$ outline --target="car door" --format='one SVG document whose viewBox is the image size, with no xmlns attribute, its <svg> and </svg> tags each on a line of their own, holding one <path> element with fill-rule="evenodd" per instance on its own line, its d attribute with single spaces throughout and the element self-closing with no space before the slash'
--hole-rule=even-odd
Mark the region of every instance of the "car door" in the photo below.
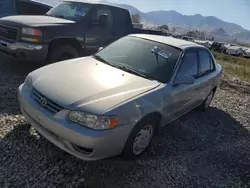
<svg viewBox="0 0 250 188">
<path fill-rule="evenodd" d="M 207 50 L 203 49 L 199 49 L 201 50 L 198 50 L 199 64 L 198 76 L 196 80 L 196 81 L 199 86 L 197 92 L 199 92 L 199 95 L 197 95 L 198 103 L 202 103 L 206 98 L 212 90 L 214 86 L 214 77 L 213 72 L 215 72 L 215 64 L 214 60 L 211 55 L 211 53 Z"/>
<path fill-rule="evenodd" d="M 91 11 L 91 27 L 86 31 L 85 36 L 85 47 L 87 51 L 93 52 L 97 51 L 99 47 L 103 47 L 110 43 L 113 29 L 113 19 L 112 12 L 110 8 L 110 7 L 103 5 L 98 5 L 100 6 L 95 6 Z M 107 16 L 107 25 L 104 27 L 100 26 L 98 23 L 99 16 L 103 14 L 106 14 Z"/>
<path fill-rule="evenodd" d="M 165 110 L 168 115 L 167 116 L 166 123 L 170 121 L 179 117 L 190 110 L 194 107 L 197 101 L 197 96 L 196 92 L 199 86 L 197 83 L 196 79 L 195 79 L 195 83 L 191 84 L 185 84 L 175 85 L 173 80 L 173 82 L 171 91 L 171 95 L 168 97 L 167 101 L 168 101 L 165 107 Z M 182 58 L 180 66 L 178 71 L 177 72 L 175 80 L 179 77 L 182 77 L 188 75 L 188 76 L 192 76 L 195 78 L 198 76 L 198 55 L 197 51 L 188 51 L 190 52 L 186 52 Z M 170 109 L 170 113 L 168 113 L 169 111 Z"/>
</svg>

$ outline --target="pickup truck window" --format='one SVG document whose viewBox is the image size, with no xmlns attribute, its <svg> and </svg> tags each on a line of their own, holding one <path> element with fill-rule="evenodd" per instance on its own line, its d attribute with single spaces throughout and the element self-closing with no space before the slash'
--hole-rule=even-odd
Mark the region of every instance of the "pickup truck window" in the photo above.
<svg viewBox="0 0 250 188">
<path fill-rule="evenodd" d="M 120 39 L 113 43 L 94 55 L 94 59 L 95 58 L 111 65 L 129 72 L 133 72 L 131 70 L 138 73 L 137 75 L 144 76 L 144 77 L 155 80 L 165 83 L 169 82 L 173 72 L 175 66 L 181 53 L 181 50 L 167 45 L 152 41 L 147 40 L 140 38 L 129 36 Z M 158 53 L 153 49 L 157 49 L 159 53 Z"/>
<path fill-rule="evenodd" d="M 111 11 L 108 7 L 100 6 L 98 6 L 93 9 L 92 17 L 92 21 L 97 21 L 100 15 L 105 14 L 107 14 L 107 24 L 108 28 L 112 29 L 113 27 L 113 17 Z"/>
<path fill-rule="evenodd" d="M 68 20 L 77 21 L 81 20 L 89 11 L 92 6 L 92 5 L 86 3 L 72 2 L 63 2 L 61 3 L 60 3 L 55 7 L 50 10 L 46 15 L 49 16 L 63 18 Z"/>
</svg>

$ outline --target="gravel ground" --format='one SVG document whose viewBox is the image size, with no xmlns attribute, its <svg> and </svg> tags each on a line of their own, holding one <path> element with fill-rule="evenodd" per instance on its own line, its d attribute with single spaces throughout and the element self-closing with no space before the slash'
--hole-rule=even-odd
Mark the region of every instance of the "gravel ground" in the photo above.
<svg viewBox="0 0 250 188">
<path fill-rule="evenodd" d="M 16 96 L 16 89 L 24 80 L 25 76 L 29 71 L 24 71 L 23 65 L 17 66 L 11 66 L 1 59 L 0 64 L 0 160 L 0 187 L 32 187 L 36 188 L 43 187 L 49 188 L 50 187 L 106 187 L 111 188 L 116 187 L 120 188 L 125 187 L 152 187 L 156 188 L 171 187 L 198 187 L 202 188 L 207 187 L 239 187 L 250 188 L 250 96 L 248 91 L 249 85 L 236 80 L 233 85 L 229 83 L 230 76 L 223 83 L 221 88 L 217 93 L 211 108 L 205 113 L 195 111 L 191 112 L 180 119 L 163 128 L 160 134 L 153 142 L 151 151 L 147 153 L 136 161 L 124 161 L 119 158 L 115 158 L 94 162 L 84 162 L 62 151 L 37 134 L 20 113 Z M 243 85 L 240 88 L 236 85 Z"/>
</svg>

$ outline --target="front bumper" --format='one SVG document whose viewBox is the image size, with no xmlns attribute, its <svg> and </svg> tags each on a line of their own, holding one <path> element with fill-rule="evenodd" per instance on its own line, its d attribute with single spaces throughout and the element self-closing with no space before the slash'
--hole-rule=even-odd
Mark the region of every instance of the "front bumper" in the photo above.
<svg viewBox="0 0 250 188">
<path fill-rule="evenodd" d="M 51 142 L 63 150 L 78 158 L 89 161 L 97 160 L 114 156 L 119 155 L 122 151 L 124 147 L 128 137 L 134 125 L 130 124 L 119 126 L 111 130 L 102 131 L 98 131 L 94 130 L 72 123 L 67 120 L 69 110 L 64 110 L 53 116 L 39 107 L 35 101 L 30 97 L 30 93 L 24 90 L 22 84 L 18 90 L 18 98 L 22 112 L 28 121 L 37 131 Z"/>
<path fill-rule="evenodd" d="M 4 40 L 0 39 L 0 54 L 8 57 L 9 58 L 16 60 L 33 61 L 43 61 L 47 58 L 48 50 L 48 45 L 44 44 L 35 44 L 23 42 L 11 42 Z"/>
</svg>

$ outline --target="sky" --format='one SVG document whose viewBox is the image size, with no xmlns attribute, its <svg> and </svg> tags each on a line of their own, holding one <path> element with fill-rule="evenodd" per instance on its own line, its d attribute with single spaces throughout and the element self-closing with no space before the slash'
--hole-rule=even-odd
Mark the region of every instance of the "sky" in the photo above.
<svg viewBox="0 0 250 188">
<path fill-rule="evenodd" d="M 246 29 L 250 29 L 250 0 L 107 0 L 114 3 L 127 4 L 132 5 L 141 11 L 146 12 L 158 10 L 174 10 L 180 13 L 185 15 L 189 15 L 200 14 L 204 16 L 215 16 L 225 21 L 235 23 L 240 25 Z M 57 0 L 41 0 L 46 2 L 59 1 Z"/>
</svg>

